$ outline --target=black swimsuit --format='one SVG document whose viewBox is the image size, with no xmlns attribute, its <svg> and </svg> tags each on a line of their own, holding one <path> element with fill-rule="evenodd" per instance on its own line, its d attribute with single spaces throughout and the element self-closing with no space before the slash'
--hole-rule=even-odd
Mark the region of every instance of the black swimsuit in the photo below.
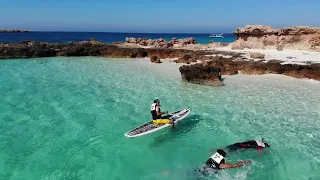
<svg viewBox="0 0 320 180">
<path fill-rule="evenodd" d="M 228 150 L 232 152 L 233 151 L 235 151 L 245 148 L 245 149 L 250 148 L 256 148 L 258 145 L 256 141 L 254 140 L 250 140 L 252 141 L 240 142 L 242 143 L 237 143 L 227 146 Z"/>
</svg>

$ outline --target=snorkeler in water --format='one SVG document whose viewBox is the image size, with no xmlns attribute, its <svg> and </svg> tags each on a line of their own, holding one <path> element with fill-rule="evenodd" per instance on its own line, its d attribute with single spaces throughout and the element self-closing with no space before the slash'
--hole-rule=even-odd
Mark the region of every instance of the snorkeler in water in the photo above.
<svg viewBox="0 0 320 180">
<path fill-rule="evenodd" d="M 206 162 L 206 163 L 199 168 L 196 169 L 196 172 L 200 173 L 201 175 L 206 176 L 210 174 L 210 172 L 216 171 L 216 172 L 222 169 L 233 168 L 235 168 L 243 166 L 246 164 L 251 164 L 251 161 L 249 160 L 241 161 L 234 164 L 227 163 L 226 160 L 227 153 L 223 150 L 222 149 L 218 149 Z"/>
<path fill-rule="evenodd" d="M 267 147 L 269 147 L 271 146 L 267 143 L 265 143 L 263 138 L 262 137 L 262 141 L 255 140 L 251 140 L 243 142 L 239 142 L 228 146 L 225 148 L 229 149 L 227 150 L 231 152 L 237 151 L 243 149 L 247 149 L 251 148 L 259 150 L 261 150 Z"/>
</svg>

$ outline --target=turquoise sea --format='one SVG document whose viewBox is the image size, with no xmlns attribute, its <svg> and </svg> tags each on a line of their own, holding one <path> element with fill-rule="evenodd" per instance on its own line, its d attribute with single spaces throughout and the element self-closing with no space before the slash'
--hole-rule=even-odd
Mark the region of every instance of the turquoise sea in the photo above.
<svg viewBox="0 0 320 180">
<path fill-rule="evenodd" d="M 245 75 L 223 76 L 226 86 L 218 88 L 191 84 L 182 81 L 178 69 L 179 65 L 167 62 L 160 64 L 151 64 L 148 59 L 109 59 L 101 57 L 55 57 L 51 58 L 0 60 L 0 179 L 7 180 L 35 179 L 52 180 L 62 179 L 91 180 L 164 180 L 182 180 L 197 179 L 192 170 L 201 166 L 212 154 L 210 150 L 220 148 L 236 142 L 264 138 L 272 146 L 259 153 L 255 150 L 248 150 L 238 153 L 228 153 L 227 161 L 232 163 L 249 158 L 254 164 L 234 169 L 224 170 L 204 179 L 230 179 L 267 180 L 271 179 L 306 180 L 320 180 L 320 82 L 277 75 L 249 76 Z M 150 120 L 150 105 L 156 96 L 161 100 L 163 110 L 173 111 L 184 108 L 192 109 L 190 115 L 178 124 L 176 129 L 168 128 L 146 136 L 130 139 L 125 137 L 124 133 L 137 126 Z"/>
</svg>

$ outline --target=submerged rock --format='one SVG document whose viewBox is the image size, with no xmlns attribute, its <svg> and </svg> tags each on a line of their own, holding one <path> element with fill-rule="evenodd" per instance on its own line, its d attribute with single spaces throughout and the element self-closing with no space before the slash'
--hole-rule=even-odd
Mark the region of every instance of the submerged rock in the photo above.
<svg viewBox="0 0 320 180">
<path fill-rule="evenodd" d="M 157 56 L 152 56 L 150 59 L 151 62 L 156 63 L 162 63 L 159 57 Z"/>
</svg>

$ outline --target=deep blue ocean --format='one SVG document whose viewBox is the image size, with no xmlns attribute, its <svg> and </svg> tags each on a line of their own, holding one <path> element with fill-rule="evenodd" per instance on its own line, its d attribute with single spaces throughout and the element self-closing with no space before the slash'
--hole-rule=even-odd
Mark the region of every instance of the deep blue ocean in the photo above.
<svg viewBox="0 0 320 180">
<path fill-rule="evenodd" d="M 0 42 L 7 42 L 16 43 L 20 42 L 24 40 L 34 40 L 44 42 L 55 43 L 57 42 L 66 43 L 70 41 L 79 41 L 90 40 L 90 38 L 94 38 L 100 41 L 107 43 L 118 42 L 124 42 L 126 37 L 147 38 L 153 39 L 162 38 L 167 39 L 165 40 L 170 40 L 174 37 L 178 39 L 190 37 L 194 37 L 198 43 L 205 44 L 209 44 L 209 41 L 212 40 L 216 42 L 224 42 L 229 43 L 235 41 L 236 39 L 235 35 L 230 33 L 224 34 L 224 38 L 210 38 L 209 35 L 211 34 L 181 34 L 159 33 L 120 33 L 98 32 L 31 32 L 27 33 L 0 33 Z"/>
</svg>

